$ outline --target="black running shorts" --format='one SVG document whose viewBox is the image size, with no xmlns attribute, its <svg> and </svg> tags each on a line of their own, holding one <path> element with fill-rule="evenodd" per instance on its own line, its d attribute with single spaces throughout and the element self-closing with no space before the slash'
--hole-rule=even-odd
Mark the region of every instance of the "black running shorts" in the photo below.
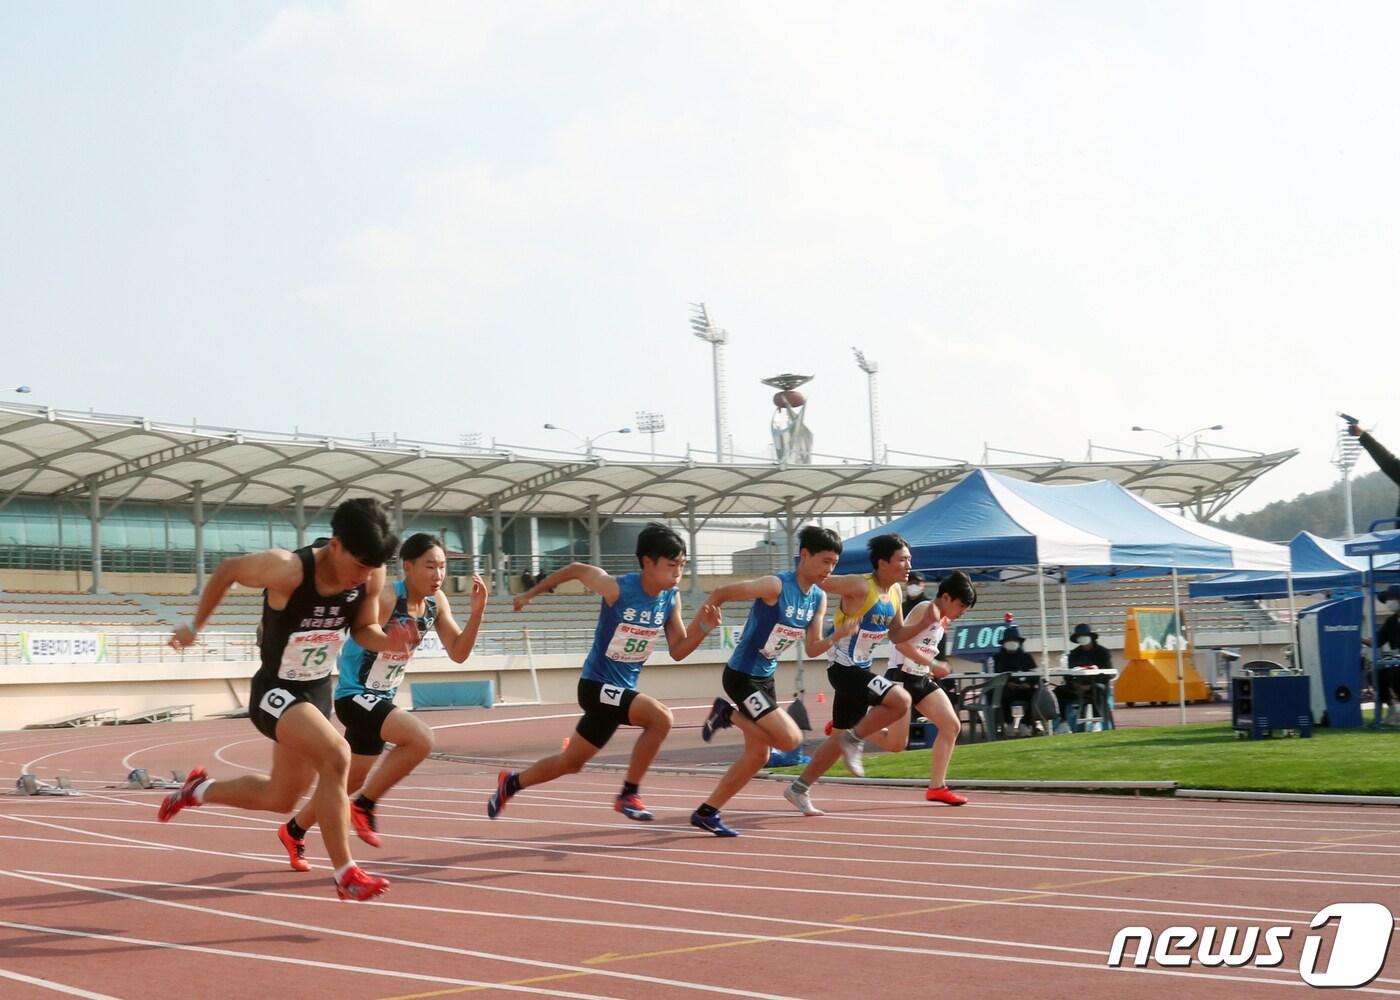
<svg viewBox="0 0 1400 1000">
<path fill-rule="evenodd" d="M 870 707 L 881 704 L 890 690 L 894 688 L 894 683 L 869 669 L 834 663 L 828 667 L 828 678 L 834 690 L 833 707 L 833 727 L 837 729 L 850 729 L 859 723 Z"/>
<path fill-rule="evenodd" d="M 384 750 L 385 742 L 380 735 L 383 723 L 396 708 L 393 700 L 371 692 L 366 692 L 354 696 L 337 699 L 334 704 L 336 716 L 345 727 L 345 737 L 354 755 L 377 756 Z"/>
<path fill-rule="evenodd" d="M 779 708 L 776 693 L 774 675 L 759 677 L 726 666 L 722 678 L 722 688 L 744 716 L 755 722 Z"/>
<path fill-rule="evenodd" d="M 335 677 L 329 676 L 309 687 L 297 686 L 293 688 L 286 686 L 275 677 L 263 682 L 255 675 L 250 690 L 249 712 L 251 720 L 260 733 L 275 742 L 277 724 L 288 709 L 298 702 L 309 702 L 329 720 Z"/>
<path fill-rule="evenodd" d="M 601 749 L 607 744 L 619 726 L 629 724 L 629 710 L 638 693 L 635 689 L 580 678 L 578 686 L 578 702 L 584 713 L 576 727 L 577 734 L 593 746 Z"/>
</svg>

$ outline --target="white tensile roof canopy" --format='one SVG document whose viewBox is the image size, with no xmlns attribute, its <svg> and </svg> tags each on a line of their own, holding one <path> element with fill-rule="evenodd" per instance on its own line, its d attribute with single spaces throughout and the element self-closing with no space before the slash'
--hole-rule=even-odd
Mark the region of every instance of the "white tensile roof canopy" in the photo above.
<svg viewBox="0 0 1400 1000">
<path fill-rule="evenodd" d="M 127 500 L 168 504 L 202 503 L 304 511 L 309 520 L 351 495 L 373 495 L 408 512 L 447 512 L 457 515 L 503 515 L 610 516 L 851 516 L 899 514 L 942 493 L 974 468 L 987 468 L 1014 478 L 1057 485 L 1111 479 L 1153 503 L 1178 507 L 1200 518 L 1211 517 L 1262 474 L 1292 457 L 1296 451 L 1222 459 L 1061 462 L 975 466 L 968 463 L 917 466 L 858 464 L 788 466 L 757 462 L 721 464 L 688 460 L 620 461 L 397 440 L 386 442 L 182 426 L 137 417 L 60 411 L 7 403 L 0 407 L 0 508 L 20 496 L 89 501 L 96 496 L 102 509 Z"/>
</svg>

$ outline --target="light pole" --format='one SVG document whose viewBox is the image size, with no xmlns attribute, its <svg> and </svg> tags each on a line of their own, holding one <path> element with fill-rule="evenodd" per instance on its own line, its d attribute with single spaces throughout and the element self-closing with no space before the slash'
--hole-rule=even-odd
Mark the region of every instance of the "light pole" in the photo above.
<svg viewBox="0 0 1400 1000">
<path fill-rule="evenodd" d="M 1357 462 L 1361 446 L 1358 438 L 1351 435 L 1345 426 L 1338 431 L 1337 449 L 1332 463 L 1341 471 L 1344 491 L 1346 529 L 1348 538 L 1355 534 L 1353 501 L 1350 478 L 1350 472 Z"/>
<path fill-rule="evenodd" d="M 712 345 L 716 442 L 715 448 L 716 462 L 725 462 L 726 442 L 728 437 L 727 418 L 727 394 L 723 348 L 728 341 L 728 332 L 714 325 L 703 302 L 691 304 L 692 314 L 690 325 L 694 336 Z"/>
<path fill-rule="evenodd" d="M 650 455 L 651 461 L 655 462 L 655 435 L 665 430 L 665 419 L 663 414 L 649 411 L 636 411 L 636 428 L 639 432 L 648 434 L 650 439 Z"/>
<path fill-rule="evenodd" d="M 859 368 L 867 374 L 870 429 L 871 463 L 876 464 L 879 460 L 879 418 L 878 391 L 876 375 L 879 369 L 878 363 L 867 359 L 861 350 L 852 347 Z"/>
<path fill-rule="evenodd" d="M 615 433 L 626 434 L 633 432 L 631 427 L 624 427 L 606 431 L 600 434 L 589 436 L 580 435 L 567 428 L 550 423 L 546 423 L 542 426 L 548 430 L 562 431 L 571 435 L 584 443 L 586 455 L 590 458 L 594 457 L 594 443 L 607 435 Z"/>
<path fill-rule="evenodd" d="M 1224 429 L 1222 424 L 1217 424 L 1198 428 L 1182 435 L 1176 436 L 1151 428 L 1135 425 L 1130 429 L 1135 432 L 1149 432 L 1159 434 L 1173 443 L 1177 460 L 1181 459 L 1181 444 L 1183 440 L 1207 430 L 1215 431 Z M 1193 453 L 1193 457 L 1199 457 L 1199 441 L 1197 441 Z"/>
</svg>

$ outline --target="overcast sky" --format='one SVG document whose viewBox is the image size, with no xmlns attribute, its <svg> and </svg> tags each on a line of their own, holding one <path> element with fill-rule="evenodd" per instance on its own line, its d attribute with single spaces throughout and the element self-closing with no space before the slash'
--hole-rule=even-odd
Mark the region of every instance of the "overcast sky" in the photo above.
<svg viewBox="0 0 1400 1000">
<path fill-rule="evenodd" d="M 1301 448 L 1301 455 L 1246 493 L 1233 512 L 1330 483 L 1337 409 L 1351 409 L 1400 449 L 1400 410 L 1393 359 L 1400 308 L 1400 128 L 1399 6 L 1386 3 L 702 3 L 393 3 L 0 4 L 0 387 L 30 383 L 33 403 L 248 428 L 456 440 L 467 431 L 519 445 L 571 448 L 545 421 L 588 435 L 631 423 L 638 408 L 665 413 L 658 451 L 714 447 L 709 348 L 688 333 L 688 302 L 703 300 L 729 334 L 730 422 L 737 451 L 763 453 L 772 407 L 760 377 L 790 370 L 813 375 L 808 416 L 819 452 L 868 456 L 865 386 L 850 347 L 879 361 L 884 441 L 895 450 L 977 459 L 985 445 L 1079 460 L 1088 442 L 1156 451 L 1164 440 L 1128 429 L 1138 423 L 1175 434 L 1222 422 L 1208 440 L 1261 451 Z"/>
</svg>

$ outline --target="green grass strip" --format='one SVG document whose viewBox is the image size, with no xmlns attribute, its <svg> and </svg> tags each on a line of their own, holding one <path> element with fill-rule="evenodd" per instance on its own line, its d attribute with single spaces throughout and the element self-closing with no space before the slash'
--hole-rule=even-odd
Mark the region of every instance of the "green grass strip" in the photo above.
<svg viewBox="0 0 1400 1000">
<path fill-rule="evenodd" d="M 1003 740 L 956 747 L 949 771 L 950 779 L 1057 780 L 1170 780 L 1185 788 L 1331 794 L 1400 795 L 1400 731 L 1314 729 L 1312 738 L 1238 739 L 1227 722 L 1179 726 L 1121 729 L 1106 732 Z M 930 751 L 918 750 L 895 754 L 868 754 L 865 759 L 867 778 L 928 778 Z M 848 773 L 839 761 L 829 774 L 842 777 Z M 784 768 L 780 773 L 799 773 L 801 768 Z"/>
</svg>

